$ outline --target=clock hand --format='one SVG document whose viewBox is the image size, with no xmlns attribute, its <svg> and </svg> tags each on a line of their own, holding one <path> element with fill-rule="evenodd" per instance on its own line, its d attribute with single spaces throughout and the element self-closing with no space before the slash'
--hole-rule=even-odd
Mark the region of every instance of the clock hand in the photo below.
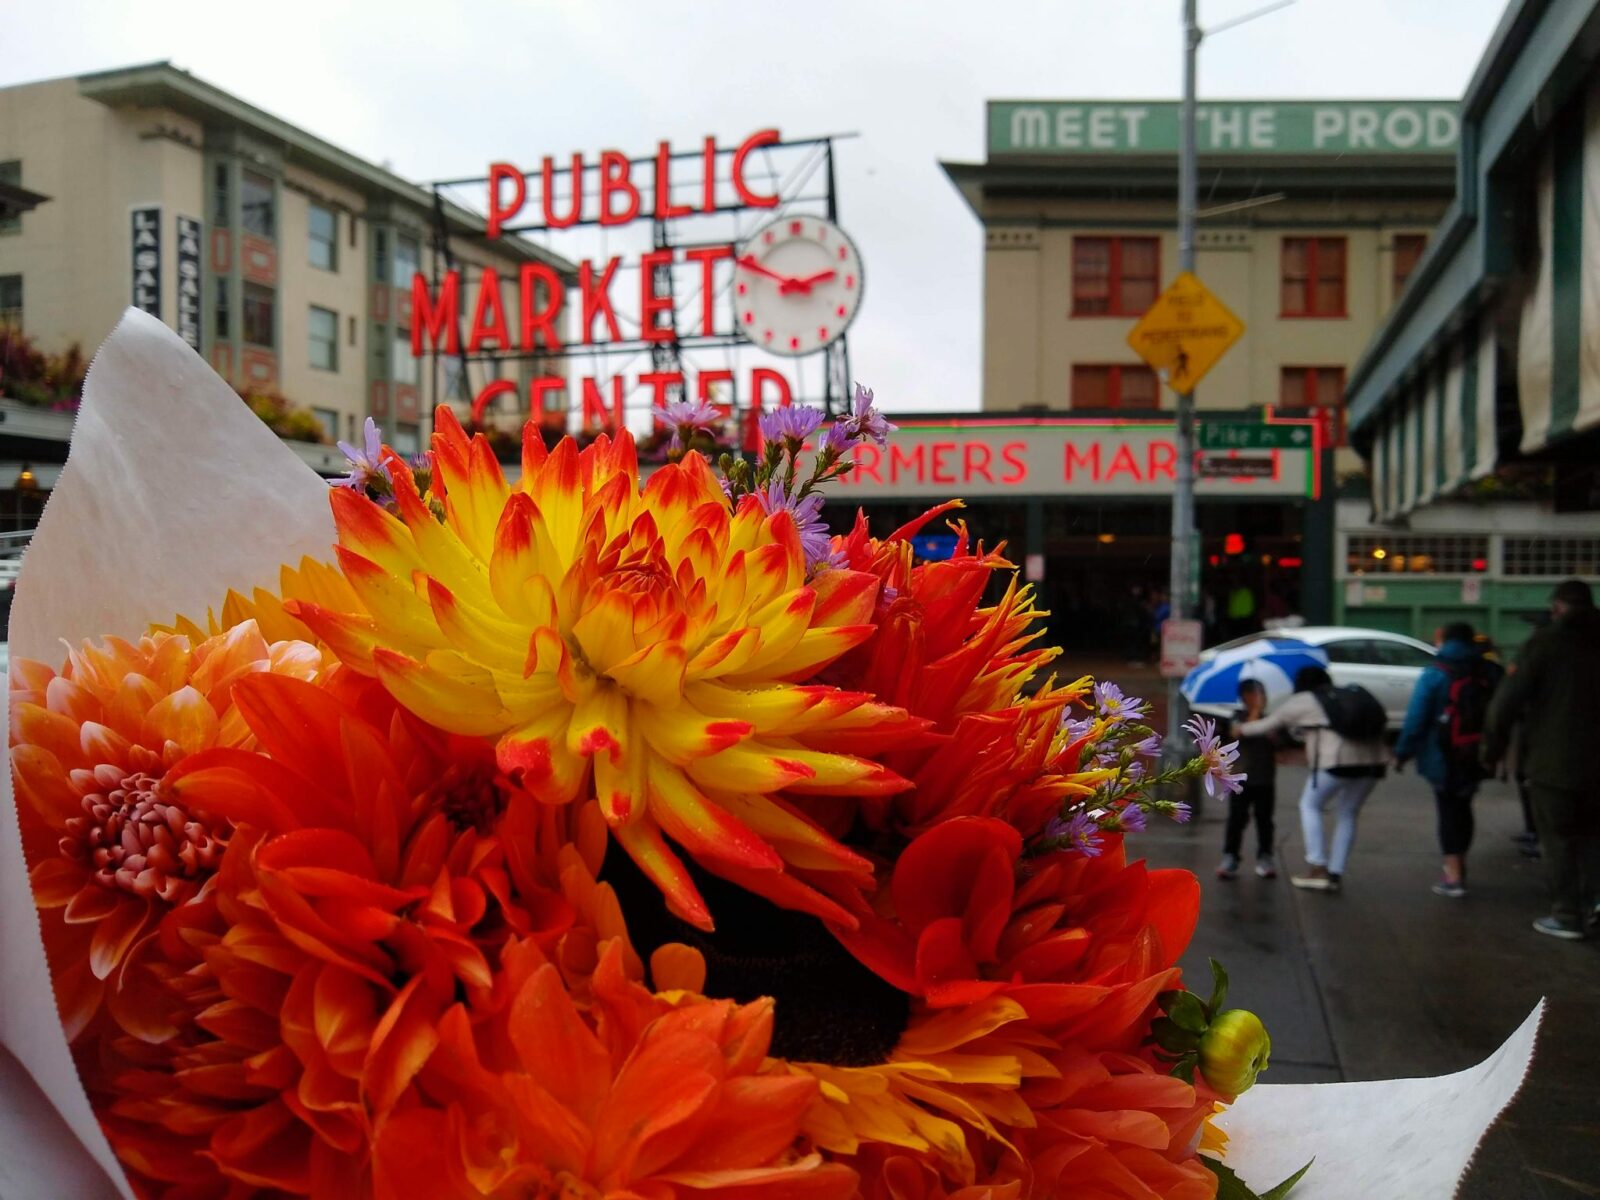
<svg viewBox="0 0 1600 1200">
<path fill-rule="evenodd" d="M 765 267 L 752 255 L 748 254 L 736 260 L 738 266 L 775 280 L 784 285 L 790 282 L 789 278 Z"/>
<path fill-rule="evenodd" d="M 832 268 L 804 278 L 790 277 L 779 288 L 780 293 L 800 292 L 808 295 L 815 284 L 834 278 L 836 273 Z"/>
</svg>

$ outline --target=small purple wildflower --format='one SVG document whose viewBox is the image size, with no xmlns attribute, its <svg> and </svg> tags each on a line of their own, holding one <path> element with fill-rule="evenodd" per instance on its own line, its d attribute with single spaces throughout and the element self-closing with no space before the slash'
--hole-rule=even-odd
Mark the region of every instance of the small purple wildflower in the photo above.
<svg viewBox="0 0 1600 1200">
<path fill-rule="evenodd" d="M 813 434 L 820 426 L 824 417 L 823 410 L 814 406 L 791 406 L 780 407 L 762 415 L 759 424 L 763 437 L 770 441 L 791 441 L 797 445 Z"/>
<path fill-rule="evenodd" d="M 857 439 L 871 440 L 881 447 L 885 445 L 888 435 L 894 433 L 897 427 L 886 420 L 882 414 L 873 404 L 874 392 L 858 383 L 855 386 L 852 411 L 846 422 Z"/>
<path fill-rule="evenodd" d="M 683 449 L 685 442 L 697 432 L 709 428 L 719 418 L 716 410 L 710 404 L 678 400 L 669 402 L 665 407 L 654 412 L 654 419 L 660 425 L 671 428 L 672 435 L 667 448 L 671 454 Z"/>
<path fill-rule="evenodd" d="M 1125 696 L 1120 687 L 1115 682 L 1105 681 L 1094 685 L 1093 696 L 1099 716 L 1108 720 L 1119 721 L 1142 715 L 1146 707 L 1145 702 L 1141 698 Z"/>
<path fill-rule="evenodd" d="M 1180 824 L 1187 823 L 1192 815 L 1192 811 L 1188 803 L 1179 801 L 1173 805 L 1169 814 L 1173 821 Z"/>
<path fill-rule="evenodd" d="M 1121 829 L 1125 832 L 1143 832 L 1147 827 L 1147 818 L 1143 807 L 1135 803 L 1129 803 L 1119 810 L 1118 818 Z"/>
<path fill-rule="evenodd" d="M 820 565 L 836 565 L 831 546 L 831 535 L 826 524 L 819 516 L 824 499 L 818 492 L 798 499 L 787 492 L 781 479 L 774 478 L 765 490 L 754 493 L 763 509 L 769 516 L 783 510 L 789 512 L 796 524 L 808 571 L 813 570 Z"/>
<path fill-rule="evenodd" d="M 1091 733 L 1096 723 L 1096 719 L 1092 714 L 1081 718 L 1076 719 L 1064 716 L 1061 725 L 1069 744 L 1078 740 Z"/>
<path fill-rule="evenodd" d="M 1045 828 L 1045 837 L 1070 843 L 1070 848 L 1090 857 L 1096 856 L 1102 852 L 1099 826 L 1087 813 L 1080 811 L 1073 814 L 1069 819 L 1053 818 Z"/>
<path fill-rule="evenodd" d="M 1183 726 L 1195 739 L 1197 756 L 1203 763 L 1203 779 L 1208 794 L 1214 798 L 1221 794 L 1241 793 L 1245 774 L 1229 771 L 1239 757 L 1238 742 L 1221 745 L 1221 736 L 1217 734 L 1214 721 L 1196 714 Z"/>
<path fill-rule="evenodd" d="M 1137 756 L 1147 758 L 1159 758 L 1162 753 L 1162 738 L 1156 734 L 1151 734 L 1135 744 L 1131 748 Z"/>
<path fill-rule="evenodd" d="M 351 470 L 347 476 L 331 481 L 332 486 L 345 487 L 358 492 L 365 492 L 375 478 L 381 478 L 387 488 L 392 488 L 392 480 L 387 465 L 380 461 L 383 445 L 381 432 L 374 419 L 369 416 L 364 423 L 364 445 L 359 448 L 341 440 L 336 444 L 350 464 Z"/>
<path fill-rule="evenodd" d="M 848 423 L 843 421 L 835 421 L 830 427 L 823 441 L 823 450 L 834 453 L 841 458 L 848 454 L 862 440 L 853 433 Z"/>
</svg>

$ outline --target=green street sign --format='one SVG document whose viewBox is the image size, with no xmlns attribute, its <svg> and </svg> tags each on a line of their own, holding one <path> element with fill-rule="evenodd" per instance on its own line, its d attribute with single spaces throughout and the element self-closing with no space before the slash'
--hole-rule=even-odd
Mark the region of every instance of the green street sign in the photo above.
<svg viewBox="0 0 1600 1200">
<path fill-rule="evenodd" d="M 1295 424 L 1272 424 L 1248 422 L 1211 422 L 1202 420 L 1198 425 L 1198 440 L 1200 450 L 1219 450 L 1310 449 L 1314 446 L 1313 431 L 1309 425 Z"/>
<path fill-rule="evenodd" d="M 1453 101 L 1288 101 L 1208 102 L 1197 106 L 1197 150 L 1201 154 L 1288 155 L 1455 155 L 1458 137 L 1457 104 Z M 1179 140 L 1179 103 L 1155 101 L 1038 100 L 1032 101 L 990 101 L 987 108 L 987 147 L 990 155 L 1176 154 Z"/>
</svg>

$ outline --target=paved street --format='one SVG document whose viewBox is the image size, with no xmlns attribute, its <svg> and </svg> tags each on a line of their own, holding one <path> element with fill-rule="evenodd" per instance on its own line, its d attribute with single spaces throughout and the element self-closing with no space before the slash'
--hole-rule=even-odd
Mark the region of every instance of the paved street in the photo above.
<svg viewBox="0 0 1600 1200">
<path fill-rule="evenodd" d="M 1212 803 L 1191 826 L 1154 828 L 1137 842 L 1153 864 L 1188 867 L 1202 876 L 1203 898 L 1200 928 L 1184 964 L 1195 980 L 1208 980 L 1207 956 L 1219 957 L 1234 980 L 1230 999 L 1261 1014 L 1273 1036 L 1269 1083 L 1376 1079 L 1452 1072 L 1474 1065 L 1498 1047 L 1543 995 L 1550 1003 L 1530 1080 L 1480 1153 L 1460 1194 L 1463 1200 L 1561 1200 L 1600 1196 L 1600 941 L 1568 943 L 1535 934 L 1529 922 L 1544 910 L 1540 863 L 1520 857 L 1510 837 L 1522 823 L 1512 788 L 1491 782 L 1477 800 L 1478 835 L 1469 864 L 1470 895 L 1464 900 L 1441 899 L 1428 890 L 1438 873 L 1432 794 L 1415 775 L 1390 776 L 1369 800 L 1342 894 L 1335 896 L 1293 890 L 1286 876 L 1303 861 L 1296 801 L 1305 771 L 1280 768 L 1278 815 L 1279 879 L 1263 882 L 1247 871 L 1231 883 L 1214 879 L 1223 828 L 1220 806 Z"/>
</svg>

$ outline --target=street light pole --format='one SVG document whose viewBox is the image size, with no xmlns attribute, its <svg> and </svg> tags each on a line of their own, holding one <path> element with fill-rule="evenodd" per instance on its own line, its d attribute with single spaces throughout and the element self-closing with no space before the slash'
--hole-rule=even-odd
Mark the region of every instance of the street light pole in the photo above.
<svg viewBox="0 0 1600 1200">
<path fill-rule="evenodd" d="M 1196 553 L 1194 483 L 1195 440 L 1193 395 L 1187 391 L 1176 396 L 1176 469 L 1172 512 L 1169 590 L 1169 611 L 1172 618 L 1198 617 L 1199 602 L 1194 559 Z M 1197 0 L 1183 0 L 1184 42 L 1184 73 L 1180 123 L 1178 209 L 1180 271 L 1195 271 L 1195 228 L 1197 201 L 1196 124 L 1196 79 L 1197 53 L 1202 37 L 1197 18 Z M 1181 679 L 1168 680 L 1168 736 L 1175 739 L 1181 723 Z"/>
</svg>

